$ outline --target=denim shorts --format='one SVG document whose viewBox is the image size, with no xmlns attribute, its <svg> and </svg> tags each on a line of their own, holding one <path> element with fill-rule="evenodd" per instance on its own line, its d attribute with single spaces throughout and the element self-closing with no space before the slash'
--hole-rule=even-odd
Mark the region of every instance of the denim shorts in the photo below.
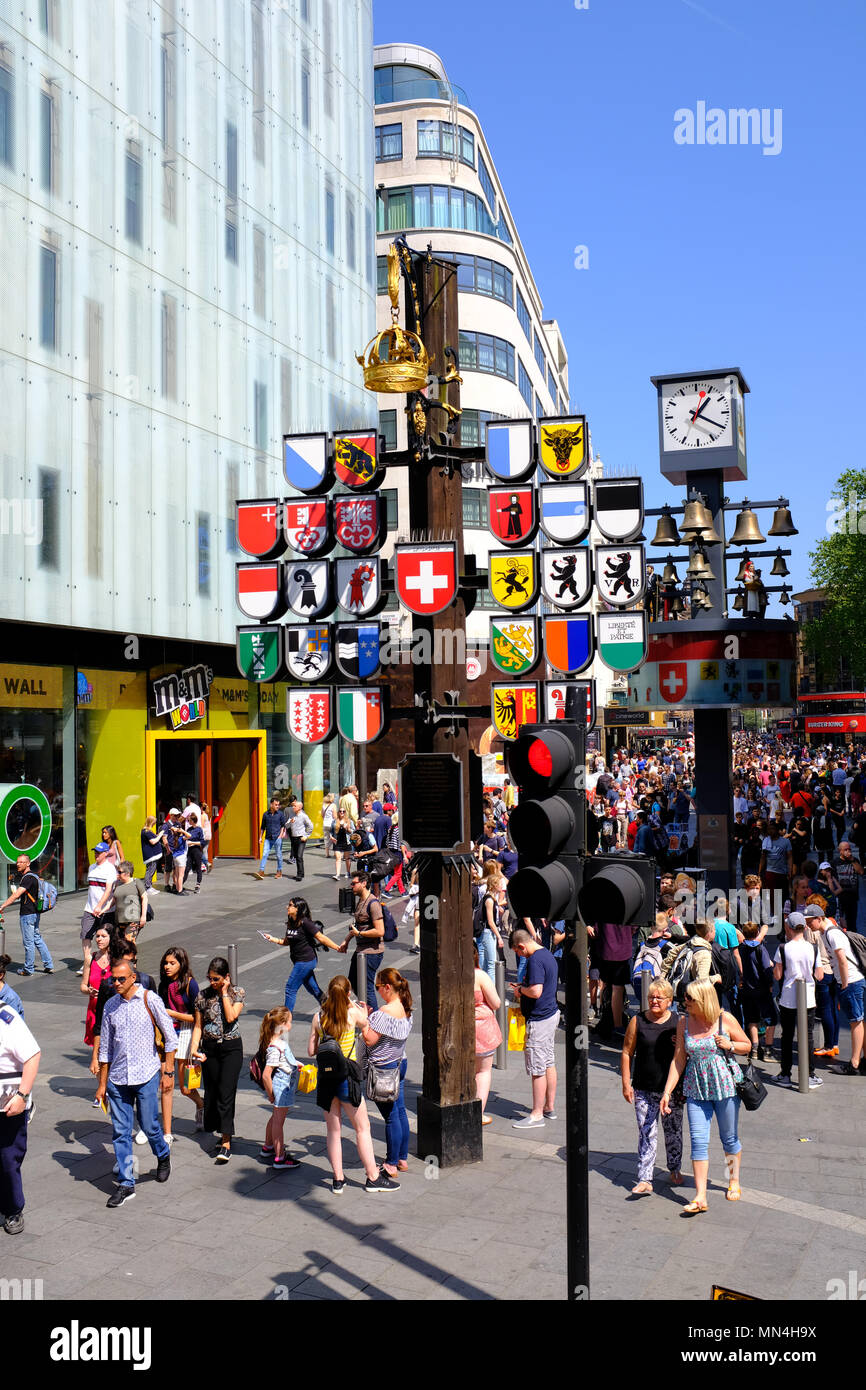
<svg viewBox="0 0 866 1390">
<path fill-rule="evenodd" d="M 293 1067 L 290 1072 L 275 1069 L 272 1073 L 272 1083 L 274 1095 L 274 1106 L 280 1108 L 288 1108 L 294 1106 L 298 1077 L 298 1069 Z"/>
<path fill-rule="evenodd" d="M 840 1003 L 846 1017 L 851 1023 L 861 1022 L 864 1018 L 864 980 L 849 983 L 846 989 L 840 991 Z"/>
</svg>

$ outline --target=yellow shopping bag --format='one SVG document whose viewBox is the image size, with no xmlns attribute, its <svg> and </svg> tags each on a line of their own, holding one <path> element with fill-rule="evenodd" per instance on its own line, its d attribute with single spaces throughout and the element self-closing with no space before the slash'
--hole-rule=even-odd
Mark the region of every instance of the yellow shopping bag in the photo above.
<svg viewBox="0 0 866 1390">
<path fill-rule="evenodd" d="M 509 1016 L 508 1023 L 508 1051 L 524 1051 L 526 1028 L 525 1019 L 519 1007 L 510 1007 L 508 1011 Z"/>
<path fill-rule="evenodd" d="M 186 1065 L 184 1069 L 185 1075 L 185 1083 L 188 1090 L 194 1090 L 199 1088 L 202 1083 L 202 1070 L 200 1065 L 194 1063 Z"/>
<path fill-rule="evenodd" d="M 303 1065 L 300 1069 L 297 1088 L 299 1093 L 309 1093 L 315 1090 L 317 1086 L 317 1065 L 314 1063 Z"/>
</svg>

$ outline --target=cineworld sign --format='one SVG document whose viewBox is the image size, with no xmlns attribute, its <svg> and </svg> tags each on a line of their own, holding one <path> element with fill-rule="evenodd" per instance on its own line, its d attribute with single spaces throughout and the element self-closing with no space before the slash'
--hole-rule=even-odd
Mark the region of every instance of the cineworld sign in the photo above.
<svg viewBox="0 0 866 1390">
<path fill-rule="evenodd" d="M 203 665 L 199 665 L 174 674 L 162 677 L 152 681 L 153 697 L 153 709 L 156 716 L 168 716 L 173 729 L 178 729 L 203 717 L 206 710 L 206 702 L 213 677 L 212 669 Z"/>
</svg>

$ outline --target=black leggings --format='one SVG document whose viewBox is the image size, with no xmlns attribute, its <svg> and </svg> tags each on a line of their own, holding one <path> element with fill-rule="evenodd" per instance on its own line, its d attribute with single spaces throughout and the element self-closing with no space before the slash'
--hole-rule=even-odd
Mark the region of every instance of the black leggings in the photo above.
<svg viewBox="0 0 866 1390">
<path fill-rule="evenodd" d="M 197 874 L 197 886 L 201 885 L 203 869 L 202 868 L 203 859 L 201 846 L 195 845 L 189 845 L 187 863 L 183 882 L 194 870 Z"/>
<path fill-rule="evenodd" d="M 236 1094 L 243 1062 L 243 1043 L 239 1037 L 220 1043 L 204 1040 L 201 1046 L 206 1058 L 203 1067 L 204 1099 L 204 1129 L 224 1135 L 233 1135 Z"/>
</svg>

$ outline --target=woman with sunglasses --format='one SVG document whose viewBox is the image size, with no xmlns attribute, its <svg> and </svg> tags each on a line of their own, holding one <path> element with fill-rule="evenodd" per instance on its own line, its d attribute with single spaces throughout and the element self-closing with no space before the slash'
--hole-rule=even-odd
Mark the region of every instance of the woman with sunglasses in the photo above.
<svg viewBox="0 0 866 1390">
<path fill-rule="evenodd" d="M 189 1053 L 190 1060 L 203 1062 L 204 1104 L 204 1128 L 220 1135 L 220 1143 L 215 1155 L 217 1164 L 227 1164 L 231 1157 L 231 1141 L 234 1131 L 235 1101 L 243 1060 L 243 1047 L 238 1020 L 244 1008 L 245 990 L 232 984 L 227 960 L 216 956 L 207 967 L 208 987 L 194 1001 L 194 1021 Z"/>
<path fill-rule="evenodd" d="M 285 1007 L 293 1014 L 299 989 L 303 986 L 320 1005 L 324 996 L 314 974 L 317 962 L 316 944 L 339 952 L 339 945 L 326 936 L 311 920 L 309 905 L 303 897 L 295 896 L 290 899 L 287 908 L 287 918 L 284 938 L 280 938 L 262 933 L 265 939 L 275 944 L 289 947 L 292 969 L 286 984 L 285 995 Z"/>
<path fill-rule="evenodd" d="M 193 1100 L 196 1110 L 195 1131 L 204 1131 L 203 1115 L 204 1103 L 198 1089 L 192 1090 L 183 1082 L 184 1070 L 189 1064 L 189 1052 L 194 1020 L 194 1004 L 201 991 L 192 973 L 188 954 L 182 947 L 172 946 L 165 951 L 160 963 L 160 980 L 158 992 L 175 1027 L 178 1038 L 175 1060 L 182 1095 Z M 174 1076 L 171 1086 L 160 1093 L 164 1133 L 167 1143 L 173 1142 L 171 1132 L 174 1088 Z"/>
</svg>

